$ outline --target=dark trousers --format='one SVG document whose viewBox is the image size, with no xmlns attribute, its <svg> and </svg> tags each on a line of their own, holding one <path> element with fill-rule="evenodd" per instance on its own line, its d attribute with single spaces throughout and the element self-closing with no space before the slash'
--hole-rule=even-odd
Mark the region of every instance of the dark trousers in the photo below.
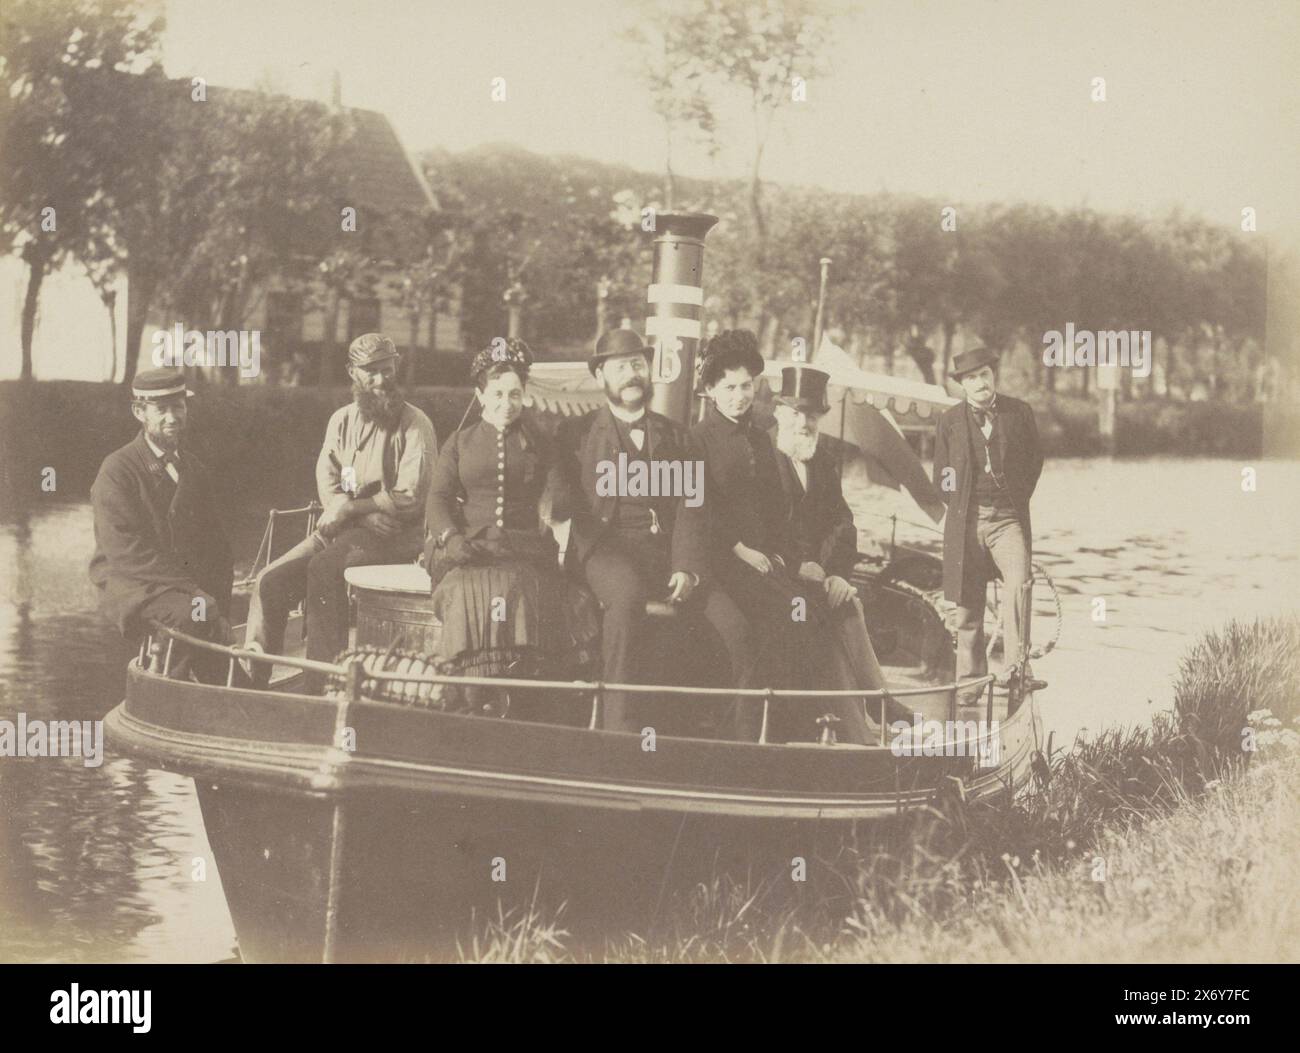
<svg viewBox="0 0 1300 1053">
<path fill-rule="evenodd" d="M 316 532 L 266 567 L 257 578 L 249 611 L 246 640 L 258 643 L 268 655 L 281 653 L 288 613 L 305 598 L 306 659 L 331 663 L 348 644 L 349 615 L 345 569 L 352 566 L 408 562 L 417 555 L 417 547 L 408 540 L 385 538 L 361 526 L 345 529 L 328 542 Z M 321 693 L 325 677 L 311 671 L 304 676 L 304 690 L 308 693 Z M 254 682 L 264 686 L 272 667 L 267 663 L 254 663 Z"/>
<path fill-rule="evenodd" d="M 583 577 L 602 607 L 602 650 L 603 680 L 616 683 L 640 683 L 646 679 L 642 665 L 646 601 L 666 599 L 670 574 L 666 539 L 646 531 L 614 535 L 601 543 L 584 562 Z M 688 617 L 702 613 L 723 641 L 733 682 L 747 677 L 755 659 L 748 623 L 726 593 L 709 589 L 701 605 L 693 598 L 683 613 Z M 648 697 L 609 691 L 604 697 L 602 727 L 607 730 L 640 732 L 636 700 Z"/>
<path fill-rule="evenodd" d="M 146 626 L 156 623 L 211 642 L 226 644 L 229 624 L 220 610 L 209 608 L 203 620 L 194 620 L 195 594 L 178 590 L 169 590 L 146 603 L 140 610 L 137 617 L 141 625 Z M 229 659 L 221 655 L 190 647 L 179 641 L 171 642 L 171 657 L 167 667 L 172 678 L 188 680 L 191 674 L 202 683 L 225 684 L 229 668 Z M 241 670 L 236 664 L 234 682 L 238 686 L 246 681 Z M 170 639 L 159 636 L 165 655 Z"/>
<path fill-rule="evenodd" d="M 876 690 L 886 685 L 869 639 L 860 602 L 856 598 L 833 612 L 820 583 L 796 577 L 777 564 L 770 574 L 762 575 L 732 555 L 719 562 L 719 591 L 729 596 L 736 609 L 744 611 L 755 635 L 757 659 L 737 686 L 744 688 L 769 687 L 780 689 Z M 779 700 L 768 708 L 768 741 L 808 741 L 818 734 L 817 718 L 823 715 L 838 717 L 837 741 L 866 745 L 873 736 L 864 716 L 862 700 L 849 697 L 809 698 Z M 759 741 L 765 708 L 762 698 L 739 697 L 725 723 L 738 741 Z M 795 600 L 801 600 L 804 618 L 794 619 Z"/>
</svg>

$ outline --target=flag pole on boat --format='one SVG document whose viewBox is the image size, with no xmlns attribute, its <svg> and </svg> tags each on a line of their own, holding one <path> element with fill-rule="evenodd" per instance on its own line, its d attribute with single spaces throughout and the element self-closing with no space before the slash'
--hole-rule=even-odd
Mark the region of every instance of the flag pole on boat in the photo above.
<svg viewBox="0 0 1300 1053">
<path fill-rule="evenodd" d="M 825 305 L 830 267 L 833 261 L 831 257 L 821 257 L 820 262 L 820 280 L 814 327 L 813 355 L 814 359 L 820 349 L 824 330 Z M 839 433 L 839 444 L 837 460 L 838 472 L 842 480 L 845 449 L 846 414 L 849 391 L 847 386 L 841 386 L 841 407 Z"/>
<path fill-rule="evenodd" d="M 833 261 L 830 257 L 821 257 L 820 262 L 820 281 L 814 328 L 813 355 L 815 356 L 820 347 L 823 331 L 825 305 L 828 281 L 829 269 Z"/>
</svg>

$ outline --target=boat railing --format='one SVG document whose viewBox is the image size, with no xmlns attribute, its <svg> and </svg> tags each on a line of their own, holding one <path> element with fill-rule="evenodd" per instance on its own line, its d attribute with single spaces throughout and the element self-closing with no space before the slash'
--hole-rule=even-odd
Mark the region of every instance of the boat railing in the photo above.
<svg viewBox="0 0 1300 1053">
<path fill-rule="evenodd" d="M 277 520 L 306 514 L 306 520 L 303 539 L 311 535 L 315 527 L 316 521 L 323 508 L 321 504 L 313 500 L 308 504 L 299 508 L 287 509 L 269 509 L 267 523 L 253 563 L 247 576 L 232 583 L 235 588 L 241 588 L 253 585 L 259 572 L 276 558 L 274 544 Z"/>
<path fill-rule="evenodd" d="M 173 651 L 176 643 L 225 656 L 229 659 L 226 687 L 233 687 L 237 661 L 285 666 L 339 678 L 346 686 L 345 701 L 361 703 L 363 681 L 375 681 L 593 693 L 588 729 L 598 728 L 604 696 L 607 692 L 672 696 L 761 699 L 764 705 L 758 743 L 766 744 L 771 704 L 778 700 L 806 701 L 815 699 L 848 698 L 879 701 L 880 745 L 885 745 L 886 711 L 888 701 L 946 693 L 948 697 L 948 720 L 957 721 L 957 699 L 962 692 L 984 695 L 986 726 L 993 726 L 994 676 L 990 674 L 947 684 L 888 689 L 832 689 L 724 688 L 678 685 L 630 684 L 577 680 L 567 681 L 454 675 L 427 672 L 400 672 L 366 669 L 362 657 L 354 657 L 344 664 L 330 663 L 220 644 L 195 637 L 170 627 L 159 625 L 142 642 L 137 661 L 142 670 L 169 676 Z M 167 639 L 165 648 L 154 638 L 157 633 Z"/>
</svg>

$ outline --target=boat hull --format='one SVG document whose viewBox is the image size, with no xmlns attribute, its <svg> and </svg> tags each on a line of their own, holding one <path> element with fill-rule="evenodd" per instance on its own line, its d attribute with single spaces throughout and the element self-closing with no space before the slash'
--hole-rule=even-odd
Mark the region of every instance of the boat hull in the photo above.
<svg viewBox="0 0 1300 1053">
<path fill-rule="evenodd" d="M 258 962 L 353 962 L 448 961 L 469 950 L 483 920 L 516 917 L 534 904 L 571 933 L 574 945 L 598 948 L 604 935 L 626 931 L 648 935 L 662 922 L 675 897 L 721 875 L 749 881 L 792 879 L 797 866 L 805 886 L 819 883 L 819 861 L 838 848 L 848 832 L 843 822 L 772 821 L 637 810 L 600 811 L 556 804 L 430 796 L 397 800 L 388 795 L 352 794 L 341 800 L 277 797 L 266 792 L 216 783 L 198 788 L 205 825 L 222 876 L 243 960 Z"/>
<path fill-rule="evenodd" d="M 460 715 L 386 704 L 242 690 L 168 680 L 132 666 L 126 701 L 107 718 L 111 742 L 148 762 L 193 776 L 244 959 L 252 961 L 380 961 L 454 958 L 484 919 L 537 902 L 552 910 L 565 903 L 564 925 L 584 938 L 614 929 L 648 933 L 676 894 L 719 874 L 792 881 L 800 858 L 811 868 L 857 836 L 861 826 L 927 803 L 941 789 L 976 795 L 1008 791 L 1024 777 L 1039 731 L 1032 698 L 999 726 L 997 763 L 981 765 L 979 756 L 896 756 L 890 749 L 806 744 L 773 745 L 630 735 Z"/>
</svg>

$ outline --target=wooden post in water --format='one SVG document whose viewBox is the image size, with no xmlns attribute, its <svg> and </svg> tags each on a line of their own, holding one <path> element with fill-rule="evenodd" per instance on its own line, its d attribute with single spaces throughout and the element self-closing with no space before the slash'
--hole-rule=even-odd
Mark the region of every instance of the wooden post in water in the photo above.
<svg viewBox="0 0 1300 1053">
<path fill-rule="evenodd" d="M 1099 403 L 1099 432 L 1104 453 L 1108 456 L 1113 456 L 1116 449 L 1116 430 L 1117 398 L 1119 382 L 1119 365 L 1098 365 L 1096 369 L 1096 384 Z"/>
<path fill-rule="evenodd" d="M 702 334 L 701 320 L 703 301 L 702 283 L 704 238 L 718 220 L 715 216 L 703 213 L 661 212 L 655 215 L 652 276 L 647 298 L 649 310 L 644 333 L 655 349 L 652 371 L 654 386 L 651 408 L 684 426 L 689 426 L 695 418 L 693 402 L 696 358 Z"/>
</svg>

